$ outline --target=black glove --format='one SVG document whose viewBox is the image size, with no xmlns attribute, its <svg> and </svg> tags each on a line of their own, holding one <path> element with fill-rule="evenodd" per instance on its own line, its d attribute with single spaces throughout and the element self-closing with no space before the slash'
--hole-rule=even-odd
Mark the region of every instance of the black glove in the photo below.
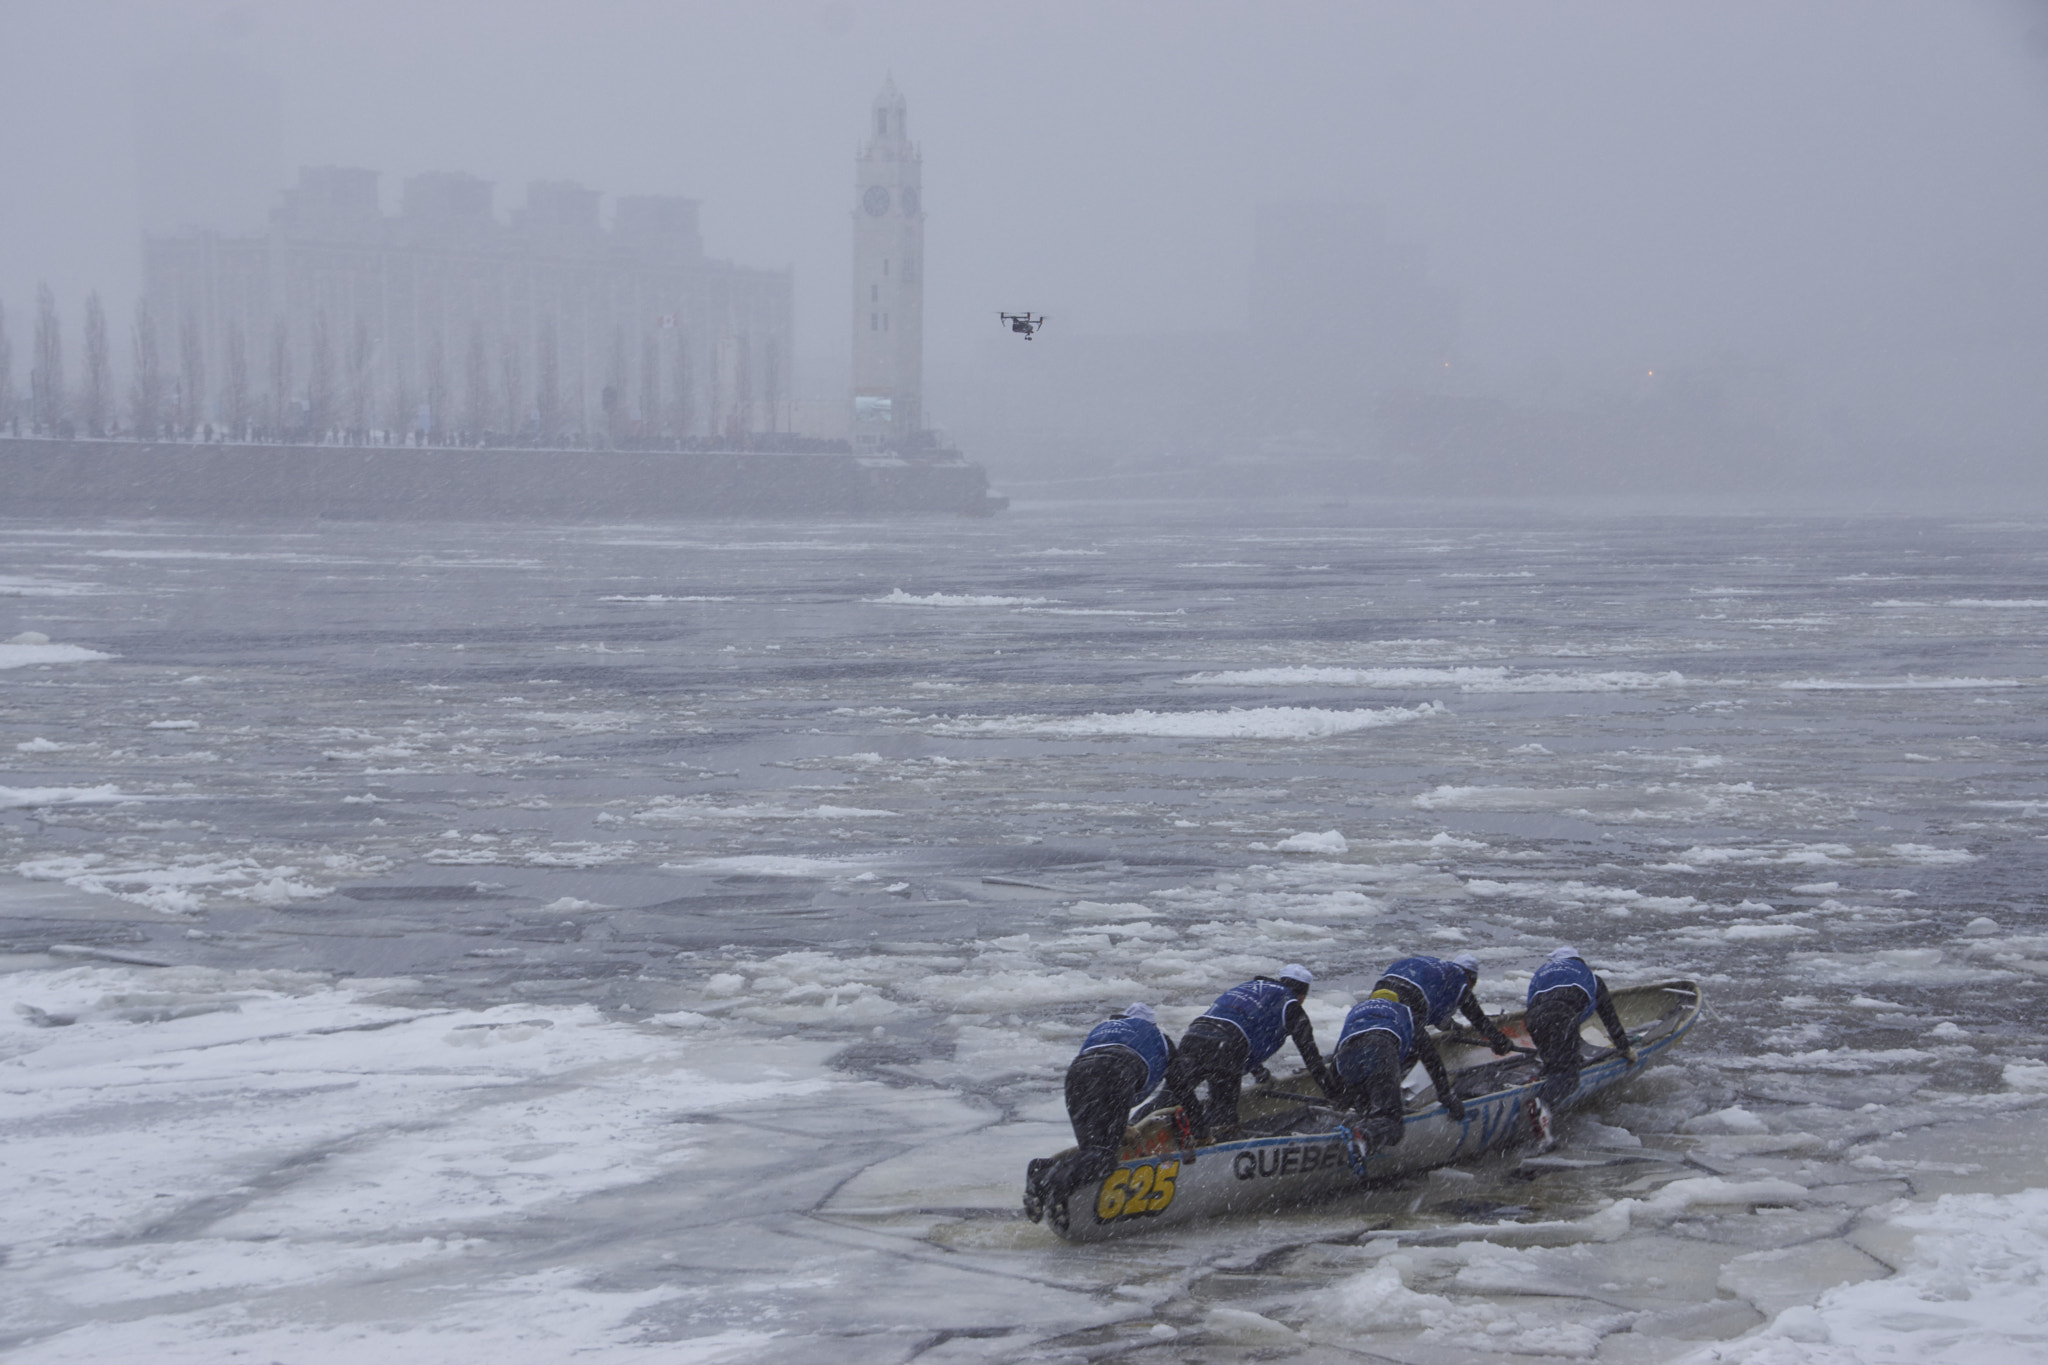
<svg viewBox="0 0 2048 1365">
<path fill-rule="evenodd" d="M 1251 1068 L 1250 1073 L 1259 1084 L 1266 1085 L 1272 1083 L 1273 1078 L 1269 1070 L 1262 1065 L 1256 1065 Z"/>
<path fill-rule="evenodd" d="M 1442 1104 L 1446 1113 L 1453 1121 L 1462 1122 L 1465 1117 L 1465 1107 L 1461 1099 L 1454 1094 L 1443 1097 Z"/>
</svg>

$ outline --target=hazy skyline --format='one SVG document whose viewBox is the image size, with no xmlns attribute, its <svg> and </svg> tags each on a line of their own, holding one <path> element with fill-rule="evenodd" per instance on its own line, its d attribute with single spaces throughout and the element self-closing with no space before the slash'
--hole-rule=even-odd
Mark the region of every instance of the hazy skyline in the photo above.
<svg viewBox="0 0 2048 1365">
<path fill-rule="evenodd" d="M 1578 384 L 1621 384 L 1637 369 L 1731 355 L 1789 367 L 1826 400 L 1873 412 L 1885 404 L 1967 444 L 2038 452 L 2048 409 L 2048 25 L 2039 6 L 2000 4 L 1401 6 L 777 4 L 747 6 L 252 3 L 0 3 L 10 71 L 0 95 L 0 291 L 18 358 L 39 278 L 56 288 L 73 345 L 85 289 L 100 287 L 120 320 L 139 280 L 133 73 L 160 64 L 233 56 L 277 83 L 283 165 L 351 164 L 380 170 L 388 203 L 407 174 L 466 169 L 495 181 L 501 213 L 537 178 L 573 178 L 607 193 L 700 197 L 708 250 L 750 265 L 795 267 L 800 358 L 809 370 L 845 351 L 851 161 L 869 99 L 893 75 L 924 150 L 929 221 L 928 354 L 936 377 L 972 360 L 1004 307 L 1045 311 L 1058 335 L 1242 327 L 1257 205 L 1327 199 L 1377 204 L 1392 235 L 1427 247 L 1430 277 L 1459 295 L 1461 359 L 1496 386 L 1559 368 Z M 948 421 L 949 396 L 935 378 L 933 418 Z"/>
</svg>

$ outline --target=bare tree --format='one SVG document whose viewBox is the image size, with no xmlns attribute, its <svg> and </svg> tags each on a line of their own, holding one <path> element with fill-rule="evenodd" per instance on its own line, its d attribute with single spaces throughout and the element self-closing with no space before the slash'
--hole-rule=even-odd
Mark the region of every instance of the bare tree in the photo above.
<svg viewBox="0 0 2048 1365">
<path fill-rule="evenodd" d="M 642 432 L 651 437 L 660 427 L 659 359 L 658 343 L 654 333 L 650 332 L 643 336 L 640 373 L 640 397 L 638 416 Z"/>
<path fill-rule="evenodd" d="M 595 424 L 590 415 L 588 405 L 587 363 L 589 359 L 588 348 L 582 344 L 583 338 L 579 338 L 575 344 L 560 345 L 559 418 L 557 425 L 560 432 L 580 439 L 592 431 Z"/>
<path fill-rule="evenodd" d="M 348 424 L 357 441 L 365 440 L 372 405 L 371 384 L 371 343 L 366 321 L 358 314 L 354 322 L 347 363 L 349 395 Z"/>
<path fill-rule="evenodd" d="M 38 287 L 38 308 L 34 340 L 34 363 L 31 370 L 31 420 L 37 431 L 52 434 L 63 434 L 61 428 L 68 417 L 63 370 L 60 326 L 53 294 L 46 283 Z"/>
<path fill-rule="evenodd" d="M 422 425 L 423 437 L 438 444 L 445 434 L 447 422 L 448 390 L 443 337 L 437 325 L 429 338 L 426 371 L 425 396 L 425 420 Z"/>
<path fill-rule="evenodd" d="M 13 423 L 17 416 L 17 395 L 13 385 L 12 368 L 13 358 L 11 342 L 6 329 L 4 304 L 0 304 L 0 426 L 7 426 Z"/>
<path fill-rule="evenodd" d="M 310 340 L 306 412 L 308 439 L 318 443 L 323 442 L 333 425 L 335 408 L 332 366 L 332 348 L 326 316 L 323 310 L 315 315 Z"/>
<path fill-rule="evenodd" d="M 551 443 L 558 437 L 560 421 L 559 380 L 555 321 L 551 316 L 542 320 L 538 331 L 536 365 L 537 378 L 536 399 L 540 438 L 543 443 Z"/>
<path fill-rule="evenodd" d="M 291 416 L 292 362 L 289 335 L 284 321 L 278 318 L 273 324 L 269 360 L 269 392 L 267 400 L 267 420 L 270 440 L 286 440 Z"/>
<path fill-rule="evenodd" d="M 230 324 L 226 340 L 226 371 L 221 402 L 222 416 L 234 439 L 247 440 L 251 413 L 248 370 L 244 337 L 238 324 Z"/>
<path fill-rule="evenodd" d="M 185 435 L 189 437 L 197 434 L 197 427 L 206 417 L 204 357 L 198 326 L 188 314 L 183 320 L 180 333 L 180 406 L 179 419 Z"/>
<path fill-rule="evenodd" d="M 114 396 L 105 313 L 97 290 L 88 294 L 85 307 L 84 348 L 85 369 L 79 415 L 88 435 L 95 437 L 107 436 L 112 425 Z"/>
<path fill-rule="evenodd" d="M 394 355 L 389 417 L 386 427 L 387 432 L 393 440 L 403 444 L 406 434 L 412 430 L 416 414 L 416 398 L 410 375 L 401 358 Z"/>
<path fill-rule="evenodd" d="M 417 414 L 415 397 L 409 379 L 403 373 L 396 379 L 392 395 L 392 411 L 388 428 L 398 444 L 403 444 L 407 436 L 413 429 L 413 424 Z"/>
<path fill-rule="evenodd" d="M 755 428 L 754 400 L 752 374 L 752 339 L 749 333 L 740 333 L 734 339 L 733 405 L 727 416 L 727 436 L 741 439 Z"/>
<path fill-rule="evenodd" d="M 504 404 L 505 428 L 510 439 L 517 441 L 524 427 L 525 413 L 521 356 L 518 346 L 508 337 L 501 353 L 501 385 Z"/>
<path fill-rule="evenodd" d="M 490 421 L 490 403 L 489 380 L 485 344 L 481 323 L 472 320 L 465 365 L 466 393 L 466 422 L 471 442 L 479 442 Z"/>
<path fill-rule="evenodd" d="M 611 344 L 604 385 L 601 392 L 601 410 L 603 415 L 605 443 L 615 448 L 624 434 L 626 399 L 627 346 L 623 326 L 615 326 Z"/>
<path fill-rule="evenodd" d="M 674 435 L 680 439 L 688 439 L 693 433 L 694 415 L 691 356 L 686 334 L 677 329 L 672 359 L 673 372 L 670 421 Z"/>
<path fill-rule="evenodd" d="M 133 342 L 134 366 L 131 400 L 132 426 L 136 435 L 143 439 L 156 439 L 163 420 L 163 382 L 153 317 L 146 303 L 139 303 L 137 307 Z"/>
</svg>

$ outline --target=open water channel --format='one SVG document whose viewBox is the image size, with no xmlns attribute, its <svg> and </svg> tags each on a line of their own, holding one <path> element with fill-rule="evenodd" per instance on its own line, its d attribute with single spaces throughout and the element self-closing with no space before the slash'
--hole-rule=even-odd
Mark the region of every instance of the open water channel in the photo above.
<svg viewBox="0 0 2048 1365">
<path fill-rule="evenodd" d="M 1691 517 L 1429 508 L 1034 505 L 978 523 L 636 526 L 0 524 L 0 1346 L 24 1361 L 657 1361 L 1677 1360 L 2037 1359 L 2048 1239 L 2048 923 L 2038 895 L 2048 866 L 2048 523 L 1924 518 Z M 1223 987 L 1297 959 L 1319 973 L 1309 1009 L 1324 1039 L 1385 962 L 1412 951 L 1476 952 L 1483 999 L 1503 1008 L 1555 944 L 1572 942 L 1611 980 L 1700 979 L 1712 1012 L 1671 1058 L 1563 1129 L 1562 1143 L 1311 1208 L 1068 1247 L 1015 1212 L 1024 1161 L 1067 1143 L 1059 1079 L 1088 1025 L 1139 998 L 1176 1032 Z"/>
</svg>

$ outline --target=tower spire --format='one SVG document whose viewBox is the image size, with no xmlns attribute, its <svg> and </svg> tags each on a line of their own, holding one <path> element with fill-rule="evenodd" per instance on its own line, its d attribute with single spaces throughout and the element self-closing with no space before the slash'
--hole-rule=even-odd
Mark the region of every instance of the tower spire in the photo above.
<svg viewBox="0 0 2048 1365">
<path fill-rule="evenodd" d="M 853 429 L 857 447 L 903 451 L 917 448 L 923 440 L 922 375 L 923 206 L 921 196 L 921 153 L 908 137 L 906 103 L 890 77 L 871 105 L 868 139 L 857 154 L 853 226 L 854 248 L 853 309 Z"/>
</svg>

